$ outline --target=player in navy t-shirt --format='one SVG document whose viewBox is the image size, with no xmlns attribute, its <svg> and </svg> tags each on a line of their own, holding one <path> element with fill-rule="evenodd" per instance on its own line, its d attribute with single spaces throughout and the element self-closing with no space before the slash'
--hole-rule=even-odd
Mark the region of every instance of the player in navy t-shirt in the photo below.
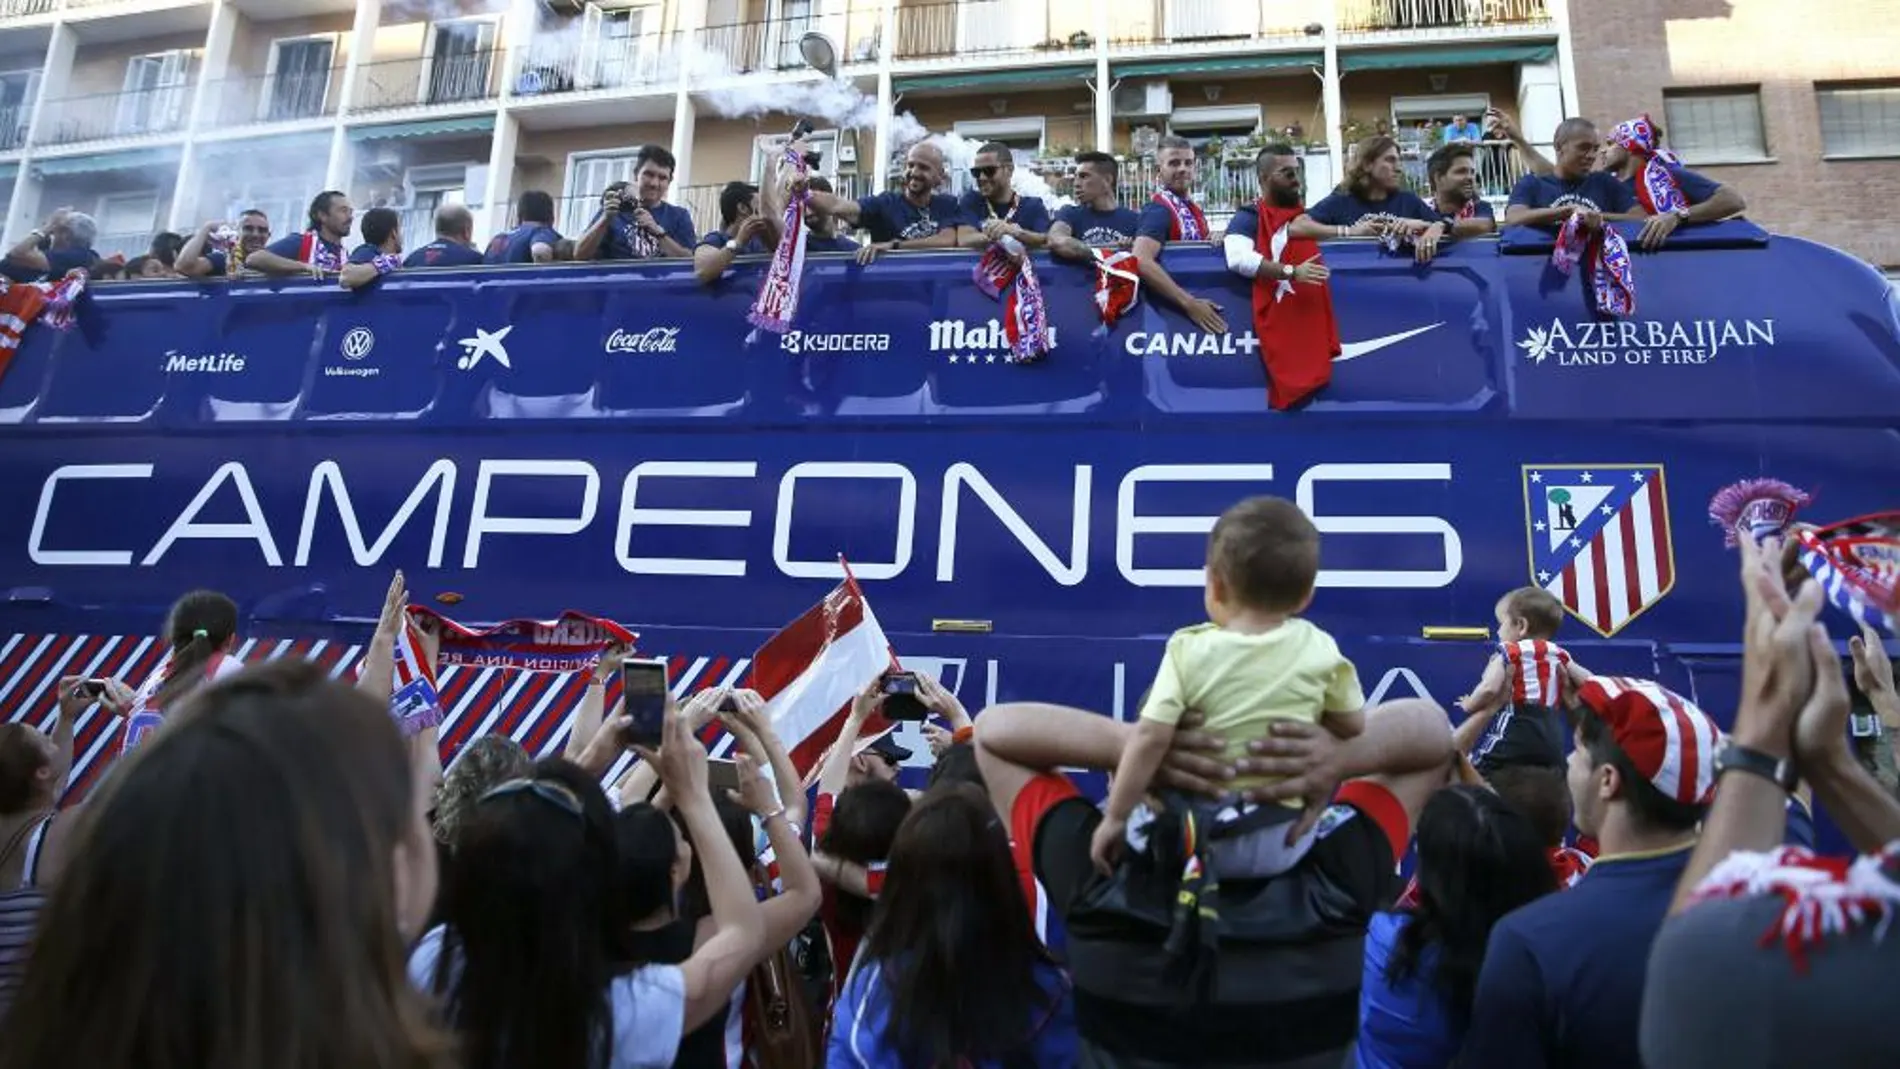
<svg viewBox="0 0 1900 1069">
<path fill-rule="evenodd" d="M 96 224 L 90 216 L 63 208 L 54 212 L 43 227 L 30 233 L 7 253 L 0 265 L 0 272 L 17 283 L 61 278 L 75 268 L 91 269 L 98 258 L 91 244 L 96 238 Z"/>
<path fill-rule="evenodd" d="M 496 235 L 490 242 L 484 254 L 483 263 L 491 265 L 537 263 L 547 263 L 557 259 L 556 249 L 564 240 L 553 227 L 554 209 L 552 197 L 544 191 L 529 190 L 519 196 L 516 213 L 519 222 L 512 230 Z"/>
<path fill-rule="evenodd" d="M 1493 209 L 1481 196 L 1478 187 L 1475 160 L 1476 146 L 1462 141 L 1439 148 L 1427 160 L 1427 178 L 1433 193 L 1429 206 L 1450 228 L 1450 233 L 1456 237 L 1472 237 L 1496 233 L 1497 226 Z"/>
<path fill-rule="evenodd" d="M 1644 249 L 1657 249 L 1680 225 L 1711 222 L 1739 215 L 1747 208 L 1743 196 L 1731 187 L 1711 180 L 1684 167 L 1662 147 L 1663 129 L 1646 115 L 1617 125 L 1605 144 L 1604 169 L 1615 175 L 1638 201 L 1648 207 L 1638 183 L 1645 181 L 1645 168 L 1653 168 L 1653 177 L 1679 191 L 1683 202 L 1666 211 L 1660 205 L 1652 209 L 1641 234 L 1640 243 Z"/>
<path fill-rule="evenodd" d="M 206 248 L 214 244 L 213 235 L 230 225 L 219 221 L 208 221 L 189 237 L 181 248 L 174 267 L 183 277 L 220 278 L 238 273 L 248 255 L 264 248 L 270 241 L 270 224 L 265 212 L 250 208 L 239 215 L 236 226 L 237 240 L 231 248 Z"/>
<path fill-rule="evenodd" d="M 836 218 L 808 203 L 806 210 L 806 226 L 810 233 L 807 242 L 807 252 L 840 252 L 857 254 L 863 246 L 850 236 L 839 234 Z M 833 193 L 832 185 L 822 176 L 811 176 L 808 187 L 814 193 Z M 776 203 L 774 207 L 768 208 L 775 216 L 782 215 L 783 203 Z"/>
<path fill-rule="evenodd" d="M 308 229 L 287 235 L 246 257 L 244 267 L 274 276 L 319 275 L 340 271 L 346 259 L 342 242 L 349 234 L 354 221 L 354 210 L 346 194 L 332 190 L 320 193 L 313 199 L 307 214 Z"/>
<path fill-rule="evenodd" d="M 717 281 L 733 263 L 738 255 L 770 254 L 777 248 L 781 224 L 761 210 L 759 188 L 748 183 L 735 181 L 727 184 L 722 191 L 720 201 L 722 229 L 703 236 L 694 250 L 694 272 L 700 283 L 709 285 Z"/>
<path fill-rule="evenodd" d="M 884 250 L 957 248 L 963 235 L 959 231 L 973 225 L 963 214 L 954 197 L 936 192 L 946 179 L 945 159 L 939 146 L 927 140 L 911 147 L 906 156 L 904 186 L 902 192 L 886 192 L 854 200 L 813 190 L 809 204 L 846 223 L 863 226 L 870 234 L 872 243 L 863 247 L 859 255 L 860 263 L 868 263 Z"/>
<path fill-rule="evenodd" d="M 349 255 L 347 262 L 339 274 L 339 282 L 343 287 L 354 290 L 369 285 L 398 267 L 403 246 L 399 215 L 392 208 L 372 208 L 364 214 L 360 227 L 363 240 Z"/>
<path fill-rule="evenodd" d="M 459 267 L 483 264 L 483 254 L 472 246 L 473 215 L 464 205 L 452 204 L 439 208 L 434 217 L 435 239 L 412 252 L 402 263 L 405 268 Z"/>
<path fill-rule="evenodd" d="M 1556 158 L 1552 174 L 1527 174 L 1518 181 L 1511 192 L 1505 218 L 1506 225 L 1535 227 L 1555 231 L 1573 214 L 1582 214 L 1584 226 L 1594 229 L 1605 219 L 1631 220 L 1645 217 L 1630 189 L 1609 172 L 1593 170 L 1600 144 L 1597 128 L 1587 119 L 1571 118 L 1560 124 L 1552 140 Z"/>
<path fill-rule="evenodd" d="M 1305 215 L 1291 224 L 1290 235 L 1320 240 L 1358 236 L 1402 235 L 1412 244 L 1417 261 L 1430 262 L 1448 229 L 1439 212 L 1403 186 L 1403 171 L 1398 143 L 1389 136 L 1377 135 L 1358 143 L 1344 183 L 1338 189 L 1307 209 Z"/>
<path fill-rule="evenodd" d="M 1178 307 L 1202 331 L 1224 335 L 1230 330 L 1219 306 L 1212 301 L 1191 295 L 1176 282 L 1161 263 L 1163 249 L 1168 243 L 1192 241 L 1213 245 L 1218 241 L 1192 197 L 1195 174 L 1195 151 L 1187 139 L 1169 134 L 1157 142 L 1156 167 L 1159 189 L 1140 214 L 1132 250 L 1140 265 L 1140 278 L 1155 295 Z"/>
<path fill-rule="evenodd" d="M 970 171 L 976 187 L 964 193 L 957 203 L 962 214 L 974 230 L 967 237 L 969 247 L 982 248 L 1004 236 L 1012 236 L 1029 248 L 1045 248 L 1051 219 L 1041 198 L 1023 196 L 1013 190 L 1014 158 L 1008 147 L 996 142 L 983 144 L 974 156 Z"/>
<path fill-rule="evenodd" d="M 643 146 L 636 157 L 634 182 L 612 182 L 603 193 L 602 206 L 576 244 L 575 257 L 579 261 L 645 259 L 658 256 L 687 257 L 696 243 L 694 222 L 688 209 L 665 202 L 677 164 L 671 153 L 657 145 Z"/>
<path fill-rule="evenodd" d="M 1077 155 L 1073 189 L 1077 203 L 1059 210 L 1049 228 L 1047 245 L 1055 256 L 1087 262 L 1093 259 L 1093 248 L 1130 249 L 1141 219 L 1133 209 L 1119 205 L 1117 194 L 1119 165 L 1112 155 L 1099 152 L 1085 152 Z"/>
</svg>

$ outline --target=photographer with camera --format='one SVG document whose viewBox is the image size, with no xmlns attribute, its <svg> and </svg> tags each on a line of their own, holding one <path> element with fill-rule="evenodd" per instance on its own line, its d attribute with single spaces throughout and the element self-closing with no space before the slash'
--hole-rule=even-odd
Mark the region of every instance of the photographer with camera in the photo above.
<svg viewBox="0 0 1900 1069">
<path fill-rule="evenodd" d="M 576 243 L 576 261 L 646 259 L 657 257 L 689 257 L 695 242 L 695 225 L 689 210 L 665 202 L 677 164 L 671 153 L 657 145 L 645 145 L 637 155 L 633 183 L 615 181 L 602 192 L 602 208 Z"/>
</svg>

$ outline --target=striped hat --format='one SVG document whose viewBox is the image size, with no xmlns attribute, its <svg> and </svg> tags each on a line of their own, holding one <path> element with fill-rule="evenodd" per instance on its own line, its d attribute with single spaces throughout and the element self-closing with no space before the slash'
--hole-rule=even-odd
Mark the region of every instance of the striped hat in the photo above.
<svg viewBox="0 0 1900 1069">
<path fill-rule="evenodd" d="M 1686 805 L 1705 805 L 1712 798 L 1715 776 L 1713 766 L 1722 733 L 1713 721 L 1690 701 L 1652 681 L 1620 677 L 1597 676 L 1587 681 L 1579 690 L 1578 699 L 1609 728 L 1614 741 L 1635 766 L 1662 794 Z"/>
</svg>

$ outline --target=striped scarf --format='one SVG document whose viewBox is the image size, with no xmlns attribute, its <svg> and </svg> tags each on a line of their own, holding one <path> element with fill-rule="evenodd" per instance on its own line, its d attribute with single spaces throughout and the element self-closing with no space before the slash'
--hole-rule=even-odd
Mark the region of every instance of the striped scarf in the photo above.
<svg viewBox="0 0 1900 1069">
<path fill-rule="evenodd" d="M 1011 362 L 1024 363 L 1037 361 L 1053 347 L 1046 303 L 1031 260 L 1022 244 L 1012 237 L 1004 237 L 986 250 L 972 272 L 977 287 L 988 296 L 1002 301 Z"/>
<path fill-rule="evenodd" d="M 77 269 L 59 280 L 27 283 L 15 283 L 0 277 L 0 379 L 4 376 L 23 339 L 26 329 L 34 322 L 43 322 L 57 330 L 69 330 L 75 323 L 75 303 L 84 292 L 88 275 L 85 271 Z"/>
<path fill-rule="evenodd" d="M 1156 190 L 1153 201 L 1160 204 L 1170 212 L 1171 220 L 1169 240 L 1175 242 L 1204 241 L 1209 238 L 1210 230 L 1204 213 L 1198 204 L 1167 189 Z"/>
<path fill-rule="evenodd" d="M 799 304 L 808 238 L 805 216 L 810 193 L 801 187 L 794 189 L 786 204 L 782 221 L 783 231 L 758 295 L 747 317 L 749 322 L 759 330 L 780 334 L 790 331 Z M 807 173 L 806 160 L 789 143 L 785 151 L 785 159 L 801 180 Z"/>
<path fill-rule="evenodd" d="M 1900 511 L 1871 514 L 1820 528 L 1803 527 L 1797 531 L 1799 559 L 1824 590 L 1833 605 L 1857 621 L 1892 636 L 1900 635 Z"/>
<path fill-rule="evenodd" d="M 1761 937 L 1762 946 L 1780 942 L 1801 972 L 1807 971 L 1807 953 L 1825 938 L 1871 928 L 1875 939 L 1883 938 L 1900 906 L 1900 840 L 1895 840 L 1878 853 L 1849 860 L 1818 857 L 1804 848 L 1786 846 L 1764 853 L 1736 851 L 1715 867 L 1695 890 L 1693 902 L 1761 896 L 1780 898 L 1783 910 Z"/>
<path fill-rule="evenodd" d="M 1572 214 L 1564 223 L 1557 237 L 1550 262 L 1561 274 L 1570 275 L 1579 265 L 1583 268 L 1593 295 L 1593 307 L 1601 314 L 1618 317 L 1627 317 L 1633 314 L 1636 306 L 1632 267 L 1626 241 L 1615 229 L 1606 223 L 1593 233 L 1585 231 L 1578 216 Z"/>
<path fill-rule="evenodd" d="M 1687 199 L 1682 190 L 1676 172 L 1680 167 L 1680 160 L 1675 154 L 1659 147 L 1659 138 L 1653 122 L 1646 114 L 1616 125 L 1609 139 L 1643 162 L 1634 186 L 1637 197 L 1649 214 L 1664 214 L 1688 207 Z"/>
</svg>

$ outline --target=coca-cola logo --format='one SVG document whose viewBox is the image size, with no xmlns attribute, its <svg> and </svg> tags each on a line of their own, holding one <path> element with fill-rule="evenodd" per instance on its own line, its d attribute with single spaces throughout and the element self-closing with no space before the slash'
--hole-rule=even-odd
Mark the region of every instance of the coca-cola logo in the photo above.
<svg viewBox="0 0 1900 1069">
<path fill-rule="evenodd" d="M 620 329 L 614 330 L 605 343 L 605 351 L 609 353 L 676 353 L 680 327 L 655 327 L 642 332 L 632 332 Z"/>
</svg>

